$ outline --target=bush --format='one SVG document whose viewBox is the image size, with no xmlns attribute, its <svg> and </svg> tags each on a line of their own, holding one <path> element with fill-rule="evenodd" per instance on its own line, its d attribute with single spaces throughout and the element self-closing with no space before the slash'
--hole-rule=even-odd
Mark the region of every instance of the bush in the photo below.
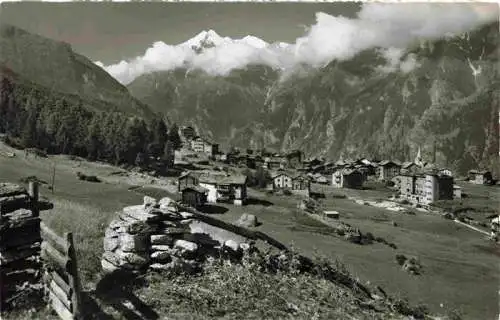
<svg viewBox="0 0 500 320">
<path fill-rule="evenodd" d="M 21 178 L 20 181 L 21 182 L 23 183 L 36 182 L 40 184 L 47 184 L 47 182 L 38 178 L 35 176 L 27 176 L 29 177 Z"/>
<path fill-rule="evenodd" d="M 395 185 L 396 184 L 392 181 L 386 181 L 385 184 L 386 187 L 394 187 Z"/>
<path fill-rule="evenodd" d="M 344 194 L 334 194 L 333 193 L 332 198 L 343 199 L 347 198 L 348 197 Z"/>
<path fill-rule="evenodd" d="M 78 175 L 79 180 L 91 182 L 98 183 L 102 181 L 95 176 L 88 176 L 84 174 L 80 173 L 82 172 L 77 172 L 77 177 Z"/>
<path fill-rule="evenodd" d="M 401 266 L 405 263 L 407 259 L 405 255 L 401 254 L 397 254 L 395 258 L 396 258 L 397 263 Z"/>
<path fill-rule="evenodd" d="M 292 195 L 292 192 L 290 190 L 284 189 L 283 191 L 283 195 L 290 196 Z"/>
</svg>

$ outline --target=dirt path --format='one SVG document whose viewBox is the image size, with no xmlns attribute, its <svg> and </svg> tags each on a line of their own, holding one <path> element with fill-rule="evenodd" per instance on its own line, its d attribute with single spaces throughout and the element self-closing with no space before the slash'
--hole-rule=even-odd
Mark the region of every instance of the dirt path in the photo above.
<svg viewBox="0 0 500 320">
<path fill-rule="evenodd" d="M 489 233 L 485 231 L 470 225 L 466 223 L 462 222 L 457 219 L 453 220 L 453 221 L 470 229 L 474 230 L 478 232 L 487 235 L 485 236 L 490 236 L 490 234 Z"/>
</svg>

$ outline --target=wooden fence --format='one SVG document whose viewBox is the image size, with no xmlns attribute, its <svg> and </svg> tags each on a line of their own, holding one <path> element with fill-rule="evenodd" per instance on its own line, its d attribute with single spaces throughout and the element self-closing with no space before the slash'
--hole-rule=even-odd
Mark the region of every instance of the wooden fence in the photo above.
<svg viewBox="0 0 500 320">
<path fill-rule="evenodd" d="M 40 246 L 41 242 L 40 231 L 40 222 L 39 211 L 50 209 L 51 204 L 47 202 L 40 203 L 38 197 L 38 189 L 36 183 L 31 183 L 28 192 L 24 187 L 9 183 L 0 183 L 0 290 L 0 306 L 3 311 L 14 308 L 23 308 L 25 304 L 39 299 L 42 291 L 41 279 Z"/>
<path fill-rule="evenodd" d="M 65 233 L 63 237 L 59 236 L 42 222 L 41 225 L 41 232 L 43 240 L 41 250 L 41 254 L 45 264 L 45 269 L 43 279 L 46 297 L 50 305 L 62 320 L 81 319 L 80 301 L 81 295 L 81 289 L 77 269 L 77 265 L 72 233 Z"/>
</svg>

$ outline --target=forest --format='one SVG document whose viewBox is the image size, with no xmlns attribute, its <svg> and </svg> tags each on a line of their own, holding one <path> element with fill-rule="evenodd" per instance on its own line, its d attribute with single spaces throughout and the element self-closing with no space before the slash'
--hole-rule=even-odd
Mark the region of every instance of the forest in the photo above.
<svg viewBox="0 0 500 320">
<path fill-rule="evenodd" d="M 98 160 L 107 162 L 117 165 L 126 164 L 131 165 L 146 166 L 149 159 L 173 160 L 174 150 L 180 148 L 181 144 L 177 124 L 172 124 L 169 129 L 162 116 L 153 117 L 149 120 L 116 111 L 91 110 L 85 107 L 82 100 L 70 99 L 63 95 L 52 92 L 47 89 L 16 82 L 8 77 L 2 77 L 0 85 L 0 133 L 5 134 L 5 141 L 9 144 L 20 149 L 29 148 L 35 148 L 50 154 L 65 154 L 83 157 L 93 161 Z"/>
</svg>

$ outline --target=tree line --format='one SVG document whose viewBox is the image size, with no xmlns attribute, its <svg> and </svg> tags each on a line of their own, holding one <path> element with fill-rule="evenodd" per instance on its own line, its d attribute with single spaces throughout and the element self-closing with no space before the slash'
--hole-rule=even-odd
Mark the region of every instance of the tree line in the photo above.
<svg viewBox="0 0 500 320">
<path fill-rule="evenodd" d="M 84 107 L 84 102 L 80 99 L 71 99 L 46 90 L 15 83 L 7 78 L 2 78 L 0 84 L 0 133 L 6 134 L 6 141 L 15 147 L 24 148 L 36 148 L 51 154 L 66 154 L 78 156 L 92 160 L 100 160 L 115 164 L 146 165 L 149 159 L 173 159 L 173 151 L 181 147 L 181 142 L 178 132 L 178 127 L 174 123 L 169 129 L 161 116 L 157 116 L 147 121 L 141 118 L 114 111 L 99 111 Z"/>
</svg>

